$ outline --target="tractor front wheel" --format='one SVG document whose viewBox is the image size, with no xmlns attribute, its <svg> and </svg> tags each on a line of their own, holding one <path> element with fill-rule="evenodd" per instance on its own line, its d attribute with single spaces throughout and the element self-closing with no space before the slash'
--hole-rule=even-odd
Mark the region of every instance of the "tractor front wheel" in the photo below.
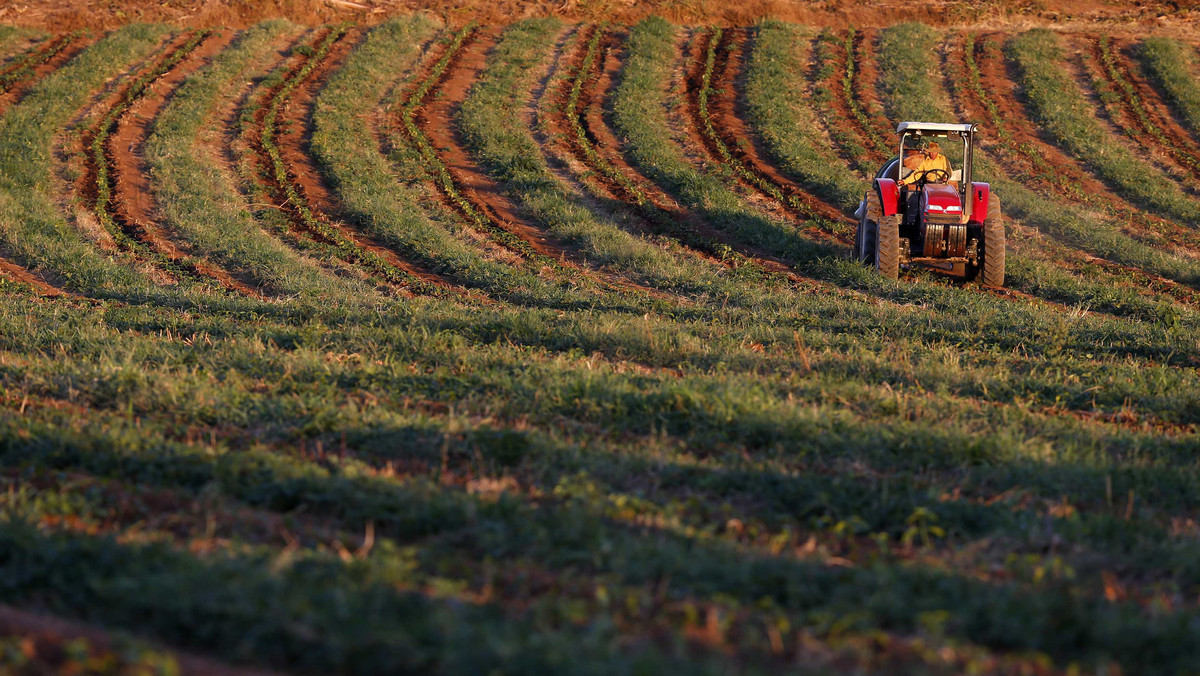
<svg viewBox="0 0 1200 676">
<path fill-rule="evenodd" d="M 879 223 L 876 229 L 877 235 L 874 260 L 876 269 L 883 277 L 893 280 L 898 279 L 899 271 L 899 259 L 900 247 L 899 224 L 892 219 Z"/>
<path fill-rule="evenodd" d="M 1005 281 L 1006 253 L 1006 238 L 1004 226 L 1001 220 L 1001 211 L 999 199 L 993 194 L 989 200 L 987 216 L 983 225 L 982 282 L 985 286 L 1002 287 Z"/>
<path fill-rule="evenodd" d="M 865 206 L 857 228 L 853 253 L 854 259 L 861 263 L 874 264 L 877 241 L 878 223 L 882 216 L 882 209 L 878 198 L 873 191 L 869 191 L 864 198 Z"/>
</svg>

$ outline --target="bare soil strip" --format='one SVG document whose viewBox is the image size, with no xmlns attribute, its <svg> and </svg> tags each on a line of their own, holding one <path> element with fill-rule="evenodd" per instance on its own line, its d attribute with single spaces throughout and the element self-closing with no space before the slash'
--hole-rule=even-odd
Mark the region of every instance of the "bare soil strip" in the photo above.
<svg viewBox="0 0 1200 676">
<path fill-rule="evenodd" d="M 68 619 L 27 611 L 0 604 L 0 635 L 25 637 L 28 648 L 39 661 L 54 663 L 61 662 L 66 654 L 65 644 L 75 639 L 85 639 L 93 650 L 115 650 L 113 638 L 103 629 Z M 220 663 L 209 658 L 168 649 L 169 654 L 176 662 L 183 676 L 272 676 L 274 672 L 236 667 Z"/>
<path fill-rule="evenodd" d="M 144 243 L 176 265 L 217 281 L 225 287 L 247 295 L 257 296 L 261 293 L 245 281 L 234 278 L 230 273 L 211 263 L 187 253 L 174 242 L 174 234 L 167 231 L 156 218 L 149 173 L 144 157 L 144 147 L 153 121 L 166 104 L 169 96 L 186 78 L 208 62 L 232 41 L 232 33 L 208 37 L 173 68 L 163 75 L 118 118 L 115 129 L 106 144 L 106 154 L 113 183 L 113 199 L 111 203 L 111 214 L 127 233 Z"/>
<path fill-rule="evenodd" d="M 733 162 L 742 165 L 738 173 L 743 182 L 806 220 L 823 219 L 833 223 L 851 223 L 852 219 L 843 214 L 840 210 L 808 192 L 787 177 L 765 158 L 758 144 L 756 135 L 745 121 L 744 97 L 739 94 L 744 90 L 745 55 L 747 35 L 744 29 L 731 29 L 723 32 L 720 43 L 716 48 L 716 61 L 711 75 L 708 111 L 710 115 L 709 120 L 697 120 L 705 128 L 711 122 L 713 134 L 706 134 L 707 148 L 719 151 L 717 156 L 723 159 L 725 155 L 716 144 L 723 146 L 730 155 Z M 819 226 L 805 228 L 808 232 L 820 238 L 846 244 L 848 240 L 828 232 Z M 698 99 L 703 82 L 692 81 L 693 90 Z M 693 109 L 698 117 L 698 107 Z"/>
<path fill-rule="evenodd" d="M 311 154 L 312 114 L 316 97 L 323 83 L 343 64 L 363 35 L 356 31 L 348 34 L 336 43 L 329 53 L 293 91 L 282 107 L 279 128 L 276 139 L 289 176 L 307 204 L 321 221 L 325 222 L 356 247 L 425 284 L 429 289 L 466 293 L 462 288 L 429 271 L 402 258 L 394 251 L 336 218 L 340 208 L 336 197 L 326 184 L 322 175 Z M 410 286 L 409 291 L 418 290 Z"/>
</svg>

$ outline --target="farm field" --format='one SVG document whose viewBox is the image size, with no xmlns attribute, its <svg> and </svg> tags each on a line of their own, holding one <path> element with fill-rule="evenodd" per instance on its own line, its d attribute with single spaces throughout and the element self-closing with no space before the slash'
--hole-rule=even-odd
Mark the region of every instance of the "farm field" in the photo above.
<svg viewBox="0 0 1200 676">
<path fill-rule="evenodd" d="M 0 26 L 0 673 L 207 674 L 1200 674 L 1200 414 L 1200 54 L 1191 40 L 1154 34 L 930 26 L 823 28 L 768 19 L 745 27 L 684 26 L 653 16 L 628 25 L 534 18 L 503 24 L 448 25 L 420 15 L 310 27 L 275 19 L 236 29 L 133 23 L 109 31 Z M 979 122 L 982 140 L 975 173 L 1003 200 L 1008 242 L 1006 287 L 995 289 L 912 268 L 891 282 L 850 258 L 858 204 L 878 168 L 897 152 L 896 123 L 906 120 Z"/>
</svg>

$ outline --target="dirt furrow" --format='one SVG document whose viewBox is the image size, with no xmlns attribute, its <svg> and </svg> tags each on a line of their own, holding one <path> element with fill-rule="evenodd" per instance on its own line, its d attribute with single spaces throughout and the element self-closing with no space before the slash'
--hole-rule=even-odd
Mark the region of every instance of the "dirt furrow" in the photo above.
<svg viewBox="0 0 1200 676">
<path fill-rule="evenodd" d="M 125 231 L 176 265 L 215 280 L 225 287 L 246 295 L 259 296 L 261 292 L 245 281 L 234 278 L 230 273 L 211 263 L 186 252 L 175 242 L 176 234 L 168 231 L 156 217 L 148 167 L 144 157 L 144 146 L 154 120 L 165 105 L 171 93 L 190 75 L 207 63 L 230 43 L 233 34 L 209 36 L 174 67 L 159 78 L 117 119 L 115 129 L 108 139 L 105 151 L 113 184 L 112 217 Z"/>
</svg>

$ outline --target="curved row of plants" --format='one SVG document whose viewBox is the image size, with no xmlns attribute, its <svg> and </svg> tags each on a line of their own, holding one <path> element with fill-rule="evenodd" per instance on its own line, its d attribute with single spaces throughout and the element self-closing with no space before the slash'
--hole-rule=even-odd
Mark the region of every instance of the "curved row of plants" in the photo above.
<svg viewBox="0 0 1200 676">
<path fill-rule="evenodd" d="M 292 178 L 275 139 L 281 110 L 294 90 L 302 84 L 321 64 L 339 40 L 343 39 L 351 28 L 344 24 L 332 28 L 308 50 L 302 65 L 289 75 L 267 99 L 260 127 L 260 145 L 266 156 L 271 179 L 303 228 L 333 245 L 346 260 L 362 265 L 388 282 L 399 285 L 416 293 L 433 294 L 442 292 L 440 288 L 393 264 L 377 253 L 365 248 L 334 225 L 315 213 Z"/>
<path fill-rule="evenodd" d="M 162 222 L 205 257 L 227 269 L 243 273 L 272 293 L 318 298 L 327 303 L 350 303 L 375 296 L 370 286 L 323 272 L 315 260 L 301 255 L 269 233 L 257 222 L 233 180 L 213 157 L 203 136 L 217 118 L 221 104 L 234 97 L 241 82 L 261 79 L 266 69 L 263 59 L 297 28 L 279 20 L 248 28 L 206 65 L 182 82 L 154 121 L 143 150 L 152 177 L 151 186 Z"/>
<path fill-rule="evenodd" d="M 805 221 L 826 232 L 832 233 L 845 232 L 845 224 L 834 221 L 819 212 L 797 194 L 756 171 L 731 151 L 729 146 L 714 125 L 710 104 L 714 92 L 713 81 L 718 59 L 718 48 L 728 52 L 730 46 L 722 41 L 724 33 L 721 28 L 713 28 L 707 34 L 699 80 L 696 89 L 696 118 L 707 145 L 714 149 L 719 159 L 737 177 L 776 202 L 793 210 Z M 731 82 L 725 84 L 731 88 L 724 95 L 731 96 L 736 94 Z"/>
<path fill-rule="evenodd" d="M 158 268 L 176 275 L 189 275 L 198 280 L 202 279 L 196 260 L 190 257 L 172 257 L 161 251 L 146 239 L 136 224 L 124 222 L 117 217 L 113 197 L 112 159 L 109 142 L 121 119 L 148 91 L 158 80 L 169 73 L 205 40 L 213 34 L 211 30 L 198 30 L 152 65 L 148 66 L 126 85 L 116 100 L 92 131 L 87 149 L 88 165 L 91 170 L 95 197 L 92 209 L 99 224 L 119 247 L 140 259 L 152 262 Z"/>
<path fill-rule="evenodd" d="M 72 33 L 58 36 L 47 40 L 45 44 L 36 45 L 14 59 L 12 63 L 0 73 L 0 94 L 6 93 L 16 85 L 28 79 L 38 67 L 48 62 L 69 48 L 84 36 L 84 31 L 77 31 Z"/>
</svg>

